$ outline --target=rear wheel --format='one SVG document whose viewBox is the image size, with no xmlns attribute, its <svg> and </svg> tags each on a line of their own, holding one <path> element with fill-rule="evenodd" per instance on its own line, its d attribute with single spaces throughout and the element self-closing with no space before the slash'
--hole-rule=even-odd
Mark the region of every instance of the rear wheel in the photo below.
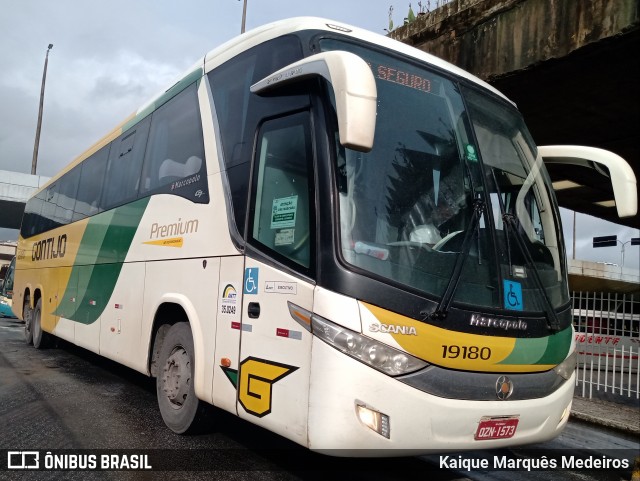
<svg viewBox="0 0 640 481">
<path fill-rule="evenodd" d="M 48 347 L 50 339 L 50 335 L 42 330 L 41 323 L 41 313 L 42 309 L 41 305 L 42 303 L 41 299 L 39 299 L 33 312 L 32 319 L 32 326 L 33 344 L 36 349 L 43 349 Z"/>
<path fill-rule="evenodd" d="M 33 343 L 33 339 L 32 324 L 33 314 L 33 310 L 30 306 L 30 298 L 26 297 L 23 307 L 23 318 L 25 325 L 24 329 L 25 337 L 25 341 L 28 345 Z"/>
<path fill-rule="evenodd" d="M 194 389 L 194 352 L 193 341 L 190 326 L 185 322 L 179 322 L 170 327 L 166 335 L 159 353 L 158 372 L 156 380 L 157 398 L 162 417 L 166 425 L 175 433 L 184 434 L 200 431 L 206 426 L 207 406 L 196 397 Z"/>
</svg>

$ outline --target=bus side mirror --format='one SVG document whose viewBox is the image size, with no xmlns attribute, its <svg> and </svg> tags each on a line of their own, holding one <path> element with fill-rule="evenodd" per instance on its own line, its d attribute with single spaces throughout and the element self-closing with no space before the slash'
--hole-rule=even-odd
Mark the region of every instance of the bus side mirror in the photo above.
<svg viewBox="0 0 640 481">
<path fill-rule="evenodd" d="M 363 59 L 352 53 L 344 51 L 331 51 L 317 54 L 303 59 L 287 66 L 273 73 L 251 86 L 250 91 L 257 94 L 311 77 L 318 76 L 325 78 L 332 87 L 335 98 L 338 122 L 340 143 L 345 147 L 364 152 L 370 151 L 373 145 L 376 118 L 377 92 L 375 81 L 371 69 Z"/>
<path fill-rule="evenodd" d="M 605 177 L 609 177 L 613 190 L 615 203 L 617 211 L 619 217 L 630 217 L 637 214 L 637 185 L 635 175 L 629 164 L 621 157 L 609 151 L 597 148 L 581 146 L 561 145 L 557 146 L 539 146 L 538 150 L 545 164 L 561 164 L 576 165 L 593 169 Z"/>
</svg>

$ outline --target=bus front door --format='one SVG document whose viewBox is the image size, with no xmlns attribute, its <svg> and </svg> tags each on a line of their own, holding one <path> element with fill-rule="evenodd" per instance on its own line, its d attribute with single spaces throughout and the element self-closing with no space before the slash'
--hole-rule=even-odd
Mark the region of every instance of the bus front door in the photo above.
<svg viewBox="0 0 640 481">
<path fill-rule="evenodd" d="M 310 362 L 311 352 L 311 333 L 293 318 L 289 308 L 291 302 L 293 310 L 297 306 L 310 311 L 313 303 L 313 285 L 247 257 L 243 287 L 243 301 L 240 348 L 240 361 L 238 373 L 238 413 L 242 417 L 306 446 Z"/>
</svg>

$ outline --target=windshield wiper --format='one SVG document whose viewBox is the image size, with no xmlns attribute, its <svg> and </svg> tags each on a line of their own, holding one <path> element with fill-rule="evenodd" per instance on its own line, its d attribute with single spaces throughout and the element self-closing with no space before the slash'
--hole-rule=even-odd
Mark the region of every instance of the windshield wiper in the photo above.
<svg viewBox="0 0 640 481">
<path fill-rule="evenodd" d="M 503 200 L 502 195 L 499 189 L 499 184 L 496 177 L 495 170 L 491 170 L 497 191 L 498 202 L 503 223 L 505 227 L 505 233 L 510 274 L 513 275 L 513 267 L 511 257 L 511 249 L 509 239 L 509 232 L 512 233 L 518 247 L 522 253 L 526 263 L 530 268 L 530 270 L 533 274 L 534 282 L 542 295 L 547 321 L 548 328 L 553 332 L 559 332 L 560 328 L 559 320 L 546 291 L 530 253 L 525 243 L 522 232 L 518 228 L 520 224 L 518 218 L 514 215 L 507 212 Z"/>
<path fill-rule="evenodd" d="M 442 320 L 446 318 L 452 301 L 461 277 L 463 265 L 470 252 L 472 238 L 478 227 L 480 219 L 485 208 L 485 204 L 480 194 L 477 194 L 473 204 L 473 211 L 471 220 L 468 228 L 465 234 L 460 252 L 458 256 L 448 283 L 439 303 L 434 311 L 430 313 L 422 312 L 423 317 L 423 321 L 429 319 Z"/>
<path fill-rule="evenodd" d="M 464 263 L 469 254 L 472 238 L 477 229 L 480 219 L 486 205 L 478 193 L 473 205 L 473 212 L 469 227 L 465 234 L 462 246 L 449 281 L 439 303 L 433 313 L 421 312 L 424 321 L 428 319 L 443 320 L 447 317 L 449 309 L 458 286 L 461 276 Z M 560 331 L 560 325 L 559 320 L 548 296 L 533 260 L 525 244 L 521 233 L 518 229 L 518 220 L 514 215 L 506 212 L 500 198 L 503 224 L 511 232 L 529 267 L 536 285 L 541 292 L 545 307 L 545 311 L 549 330 L 555 333 Z"/>
<path fill-rule="evenodd" d="M 501 204 L 502 217 L 503 223 L 508 231 L 512 233 L 517 245 L 522 253 L 527 264 L 533 274 L 533 278 L 537 288 L 541 292 L 547 318 L 547 322 L 549 330 L 555 333 L 560 331 L 560 323 L 556 312 L 552 305 L 543 283 L 540 277 L 537 269 L 523 238 L 524 234 L 518 229 L 519 222 L 516 216 L 510 213 L 505 212 Z M 509 269 L 513 270 L 511 264 Z"/>
</svg>

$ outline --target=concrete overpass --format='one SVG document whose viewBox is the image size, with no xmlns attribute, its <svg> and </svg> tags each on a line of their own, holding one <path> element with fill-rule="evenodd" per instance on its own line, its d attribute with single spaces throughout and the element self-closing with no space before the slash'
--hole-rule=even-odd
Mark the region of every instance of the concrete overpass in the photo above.
<svg viewBox="0 0 640 481">
<path fill-rule="evenodd" d="M 0 227 L 15 229 L 20 228 L 22 216 L 26 202 L 31 195 L 48 181 L 49 177 L 40 176 L 8 171 L 0 170 Z"/>
<path fill-rule="evenodd" d="M 636 296 L 640 295 L 640 273 L 636 270 L 605 263 L 594 262 L 571 259 L 568 262 L 568 273 L 570 289 L 573 291 L 596 292 L 614 292 L 632 294 Z"/>
<path fill-rule="evenodd" d="M 614 152 L 631 164 L 637 179 L 640 179 L 640 142 L 637 135 L 640 130 L 640 63 L 637 56 L 640 51 L 640 21 L 638 0 L 453 0 L 440 8 L 418 18 L 413 22 L 391 32 L 390 36 L 447 60 L 489 82 L 515 101 L 538 145 L 568 144 L 598 147 Z M 623 219 L 618 218 L 614 208 L 595 204 L 613 198 L 605 183 L 589 169 L 552 166 L 549 171 L 553 181 L 570 180 L 581 186 L 556 192 L 560 206 L 634 228 L 640 228 L 640 216 Z"/>
</svg>

